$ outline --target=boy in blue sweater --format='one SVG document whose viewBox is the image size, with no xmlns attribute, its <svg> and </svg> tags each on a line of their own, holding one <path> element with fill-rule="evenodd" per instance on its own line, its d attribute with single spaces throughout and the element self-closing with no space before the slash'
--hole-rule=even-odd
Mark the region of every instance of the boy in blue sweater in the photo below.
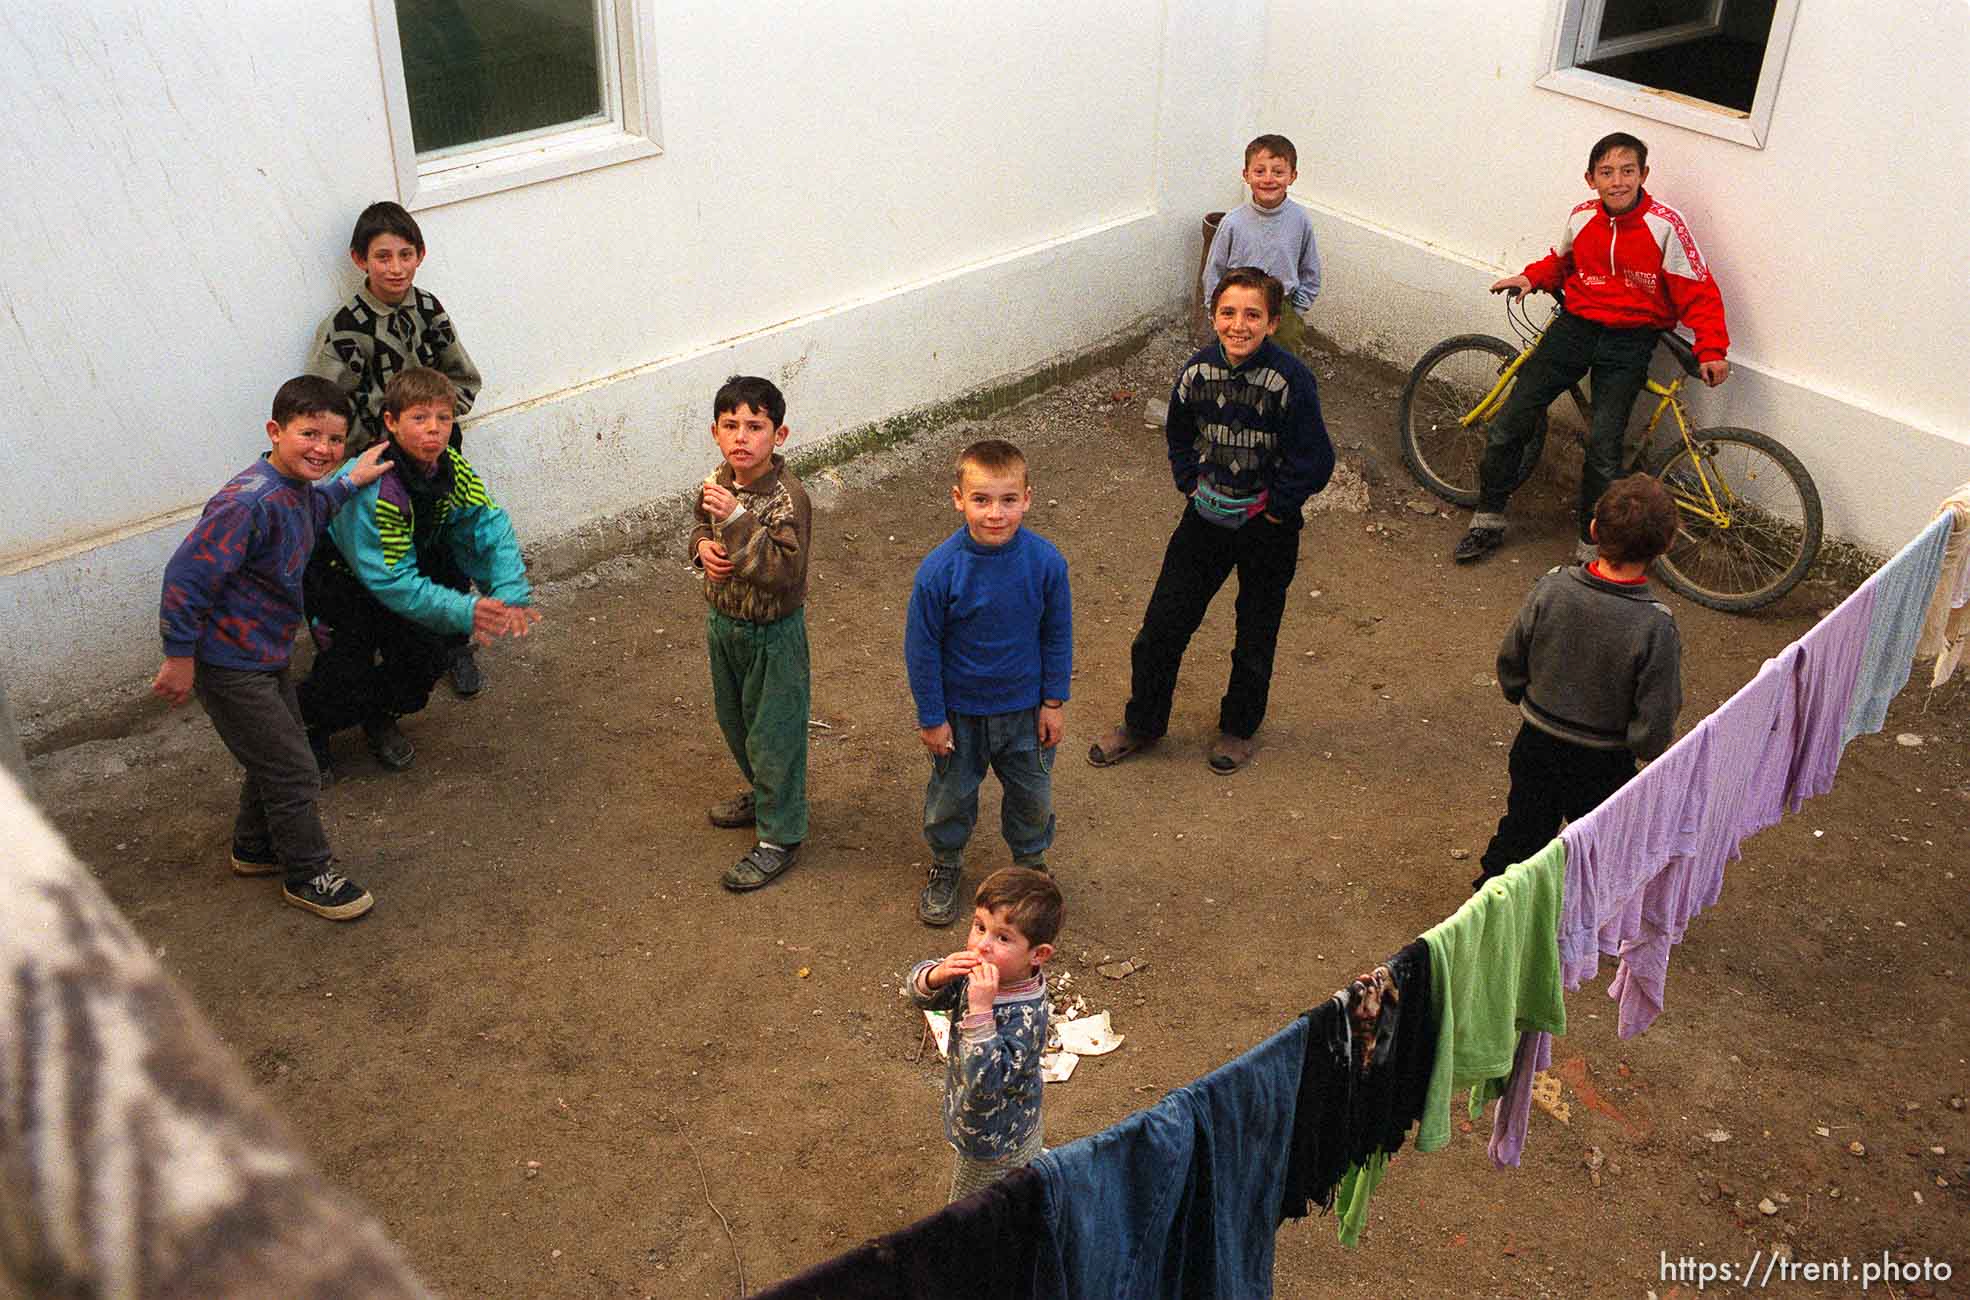
<svg viewBox="0 0 1970 1300">
<path fill-rule="evenodd" d="M 223 742 L 245 769 L 231 849 L 232 870 L 243 877 L 283 875 L 285 902 L 333 920 L 352 920 L 372 907 L 372 895 L 336 870 L 317 806 L 321 784 L 288 670 L 292 642 L 303 617 L 302 575 L 328 517 L 389 468 L 383 443 L 373 446 L 332 482 L 320 484 L 342 462 L 352 408 L 339 389 L 326 379 L 301 375 L 277 390 L 267 431 L 272 449 L 216 493 L 165 569 L 160 612 L 164 659 L 151 690 L 175 707 L 195 692 Z"/>
<path fill-rule="evenodd" d="M 1307 367 L 1272 341 L 1282 311 L 1283 287 L 1277 279 L 1254 267 L 1236 267 L 1225 275 L 1212 302 L 1215 343 L 1191 356 L 1173 386 L 1166 426 L 1167 448 L 1176 489 L 1187 498 L 1132 649 L 1132 687 L 1123 722 L 1090 748 L 1089 762 L 1108 767 L 1156 743 L 1167 731 L 1181 658 L 1215 595 L 1235 568 L 1239 582 L 1231 676 L 1219 710 L 1219 735 L 1206 756 L 1212 772 L 1229 776 L 1250 761 L 1266 707 L 1279 627 L 1297 560 L 1304 502 L 1328 484 L 1335 455 L 1322 420 L 1315 381 Z"/>
<path fill-rule="evenodd" d="M 919 917 L 930 926 L 947 926 L 956 915 L 963 852 L 976 822 L 978 790 L 989 767 L 1003 783 L 1002 831 L 1017 865 L 1043 871 L 1056 826 L 1051 799 L 1051 767 L 1062 729 L 1072 667 L 1071 601 L 1066 562 L 1051 542 L 1021 527 L 1032 497 L 1024 454 L 1009 442 L 990 440 L 971 444 L 958 456 L 952 498 L 966 525 L 932 551 L 918 568 L 908 611 L 904 650 L 921 738 L 932 760 L 923 822 L 933 861 L 918 906 Z"/>
<path fill-rule="evenodd" d="M 972 924 L 965 948 L 940 960 L 921 961 L 911 972 L 906 987 L 915 1004 L 926 1009 L 965 1013 L 954 1022 L 948 1054 L 944 1116 L 946 1137 L 958 1155 L 948 1200 L 955 1201 L 1031 1163 L 1043 1150 L 1041 1058 L 1047 1035 L 1048 1009 L 1043 963 L 1053 954 L 1065 908 L 1055 881 L 1043 872 L 1013 866 L 990 874 L 976 892 Z"/>
</svg>

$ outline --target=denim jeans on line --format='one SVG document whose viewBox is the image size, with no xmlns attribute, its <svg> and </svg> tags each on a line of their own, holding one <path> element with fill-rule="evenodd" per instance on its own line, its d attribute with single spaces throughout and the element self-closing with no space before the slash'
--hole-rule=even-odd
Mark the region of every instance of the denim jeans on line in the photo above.
<svg viewBox="0 0 1970 1300">
<path fill-rule="evenodd" d="M 1039 746 L 1036 708 L 1012 713 L 989 715 L 947 714 L 955 745 L 951 754 L 934 757 L 926 792 L 924 814 L 924 837 L 937 863 L 959 866 L 978 814 L 978 792 L 988 770 L 997 772 L 1002 786 L 1001 831 L 1018 865 L 1039 865 L 1054 838 L 1055 822 L 1051 798 L 1051 773 L 1055 750 Z"/>
</svg>

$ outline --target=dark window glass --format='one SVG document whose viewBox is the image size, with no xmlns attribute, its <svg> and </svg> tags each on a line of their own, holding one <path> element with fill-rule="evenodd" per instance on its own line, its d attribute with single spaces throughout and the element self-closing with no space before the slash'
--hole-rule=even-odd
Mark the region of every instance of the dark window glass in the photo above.
<svg viewBox="0 0 1970 1300">
<path fill-rule="evenodd" d="M 1607 0 L 1599 35 L 1604 40 L 1705 20 L 1709 11 L 1707 0 Z"/>
<path fill-rule="evenodd" d="M 396 0 L 397 15 L 413 137 L 419 155 L 556 126 L 602 118 L 604 107 L 595 0 Z"/>
<path fill-rule="evenodd" d="M 1722 10 L 1721 29 L 1578 64 L 1589 70 L 1632 83 L 1672 92 L 1745 114 L 1754 102 L 1774 18 L 1774 0 L 1729 0 Z M 1707 17 L 1707 6 L 1683 0 L 1609 0 L 1600 34 L 1602 40 L 1634 35 Z"/>
</svg>

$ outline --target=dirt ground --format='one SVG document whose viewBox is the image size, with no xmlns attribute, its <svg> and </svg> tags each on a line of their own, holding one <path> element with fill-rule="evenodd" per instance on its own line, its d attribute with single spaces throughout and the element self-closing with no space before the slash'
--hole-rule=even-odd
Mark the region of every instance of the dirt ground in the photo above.
<svg viewBox="0 0 1970 1300">
<path fill-rule="evenodd" d="M 1222 1063 L 1455 909 L 1503 803 L 1514 714 L 1491 682 L 1497 641 L 1531 580 L 1572 548 L 1562 495 L 1549 486 L 1522 494 L 1510 548 L 1472 570 L 1448 562 L 1461 520 L 1422 511 L 1393 445 L 1395 376 L 1334 355 L 1317 357 L 1327 418 L 1348 469 L 1306 528 L 1258 760 L 1229 781 L 1202 763 L 1228 664 L 1231 596 L 1223 594 L 1189 653 L 1169 741 L 1126 767 L 1096 771 L 1081 758 L 1127 697 L 1127 650 L 1180 504 L 1143 400 L 1164 394 L 1186 344 L 1164 335 L 1132 360 L 1015 409 L 810 478 L 817 506 L 809 618 L 814 663 L 813 832 L 800 866 L 768 890 L 735 898 L 716 883 L 748 839 L 708 827 L 703 808 L 738 787 L 710 711 L 699 593 L 677 550 L 619 560 L 545 591 L 539 633 L 486 656 L 492 686 L 469 704 L 443 694 L 407 727 L 420 752 L 409 774 L 383 774 L 348 734 L 324 811 L 345 867 L 380 900 L 362 923 L 335 926 L 278 904 L 274 883 L 234 879 L 225 867 L 236 771 L 195 711 L 152 712 L 138 731 L 64 748 L 35 760 L 43 803 L 334 1178 L 368 1202 L 432 1284 L 456 1296 L 733 1296 L 938 1209 L 950 1174 L 937 1116 L 942 1069 L 897 988 L 910 963 L 959 945 L 915 919 L 924 767 L 900 659 L 903 615 L 915 563 L 958 524 L 946 491 L 951 448 L 988 432 L 1022 443 L 1034 464 L 1034 526 L 1069 557 L 1077 608 L 1076 683 L 1057 775 L 1057 870 L 1069 907 L 1058 969 L 1127 1039 L 1046 1093 L 1046 1136 L 1056 1145 L 1102 1128 Z M 1970 1296 L 1970 1023 L 1966 1023 L 1970 700 L 1955 686 L 1905 691 L 1883 734 L 1853 743 L 1833 792 L 1754 840 L 1672 961 L 1665 1014 L 1646 1036 L 1618 1042 L 1604 980 L 1569 998 L 1570 1033 L 1556 1044 L 1571 1123 L 1536 1112 L 1521 1170 L 1490 1169 L 1483 1122 L 1441 1154 L 1398 1158 L 1353 1252 L 1317 1217 L 1280 1230 L 1276 1292 L 1285 1297 L 1684 1295 L 1661 1258 L 1743 1264 L 1779 1245 L 1796 1261 L 1850 1261 L 1847 1283 L 1768 1282 L 1778 1295 L 1858 1295 L 1863 1263 L 1940 1262 L 1957 1276 L 1872 1294 Z M 1813 582 L 1761 615 L 1725 617 L 1670 596 L 1685 637 L 1686 729 L 1844 594 Z M 1008 860 L 989 792 L 966 881 Z M 1118 983 L 1092 967 L 1125 956 L 1149 966 Z"/>
</svg>

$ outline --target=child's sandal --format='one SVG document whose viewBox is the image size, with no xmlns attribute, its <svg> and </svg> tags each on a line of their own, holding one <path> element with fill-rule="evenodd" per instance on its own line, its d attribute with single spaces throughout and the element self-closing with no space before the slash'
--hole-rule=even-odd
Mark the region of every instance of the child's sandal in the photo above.
<svg viewBox="0 0 1970 1300">
<path fill-rule="evenodd" d="M 1104 767 L 1115 765 L 1155 743 L 1153 739 L 1145 738 L 1131 731 L 1125 724 L 1114 728 L 1090 748 L 1087 759 L 1093 766 Z"/>
</svg>

